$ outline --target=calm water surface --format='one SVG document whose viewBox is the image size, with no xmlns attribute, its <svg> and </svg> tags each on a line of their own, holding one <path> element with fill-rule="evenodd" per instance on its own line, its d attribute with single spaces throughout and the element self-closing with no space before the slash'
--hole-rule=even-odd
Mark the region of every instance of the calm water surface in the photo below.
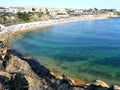
<svg viewBox="0 0 120 90">
<path fill-rule="evenodd" d="M 115 84 L 119 83 L 120 85 L 120 18 L 115 18 L 111 19 L 101 20 L 91 21 L 77 22 L 59 25 L 53 26 L 46 28 L 38 30 L 32 31 L 30 31 L 26 33 L 21 34 L 13 38 L 10 43 L 10 47 L 26 55 L 30 55 L 34 57 L 36 59 L 42 64 L 46 66 L 46 67 L 65 74 L 73 77 L 77 77 L 81 79 L 90 81 L 96 79 L 100 79 L 105 81 L 110 84 L 117 83 Z"/>
</svg>

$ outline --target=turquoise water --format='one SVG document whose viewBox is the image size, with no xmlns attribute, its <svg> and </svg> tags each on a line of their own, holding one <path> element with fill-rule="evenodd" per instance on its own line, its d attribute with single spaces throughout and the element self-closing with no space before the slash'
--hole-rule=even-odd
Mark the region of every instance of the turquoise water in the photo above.
<svg viewBox="0 0 120 90">
<path fill-rule="evenodd" d="M 64 73 L 66 75 L 73 77 L 77 77 L 84 80 L 90 81 L 96 79 L 100 79 L 105 81 L 110 84 L 120 84 L 120 18 L 112 18 L 114 19 L 110 19 L 91 21 L 77 22 L 53 26 L 38 30 L 32 31 L 28 31 L 30 32 L 20 34 L 12 39 L 10 42 L 10 47 L 22 53 L 22 54 L 29 55 L 33 56 L 33 58 L 37 59 L 40 63 L 46 66 L 46 67 L 59 72 L 62 74 Z"/>
</svg>

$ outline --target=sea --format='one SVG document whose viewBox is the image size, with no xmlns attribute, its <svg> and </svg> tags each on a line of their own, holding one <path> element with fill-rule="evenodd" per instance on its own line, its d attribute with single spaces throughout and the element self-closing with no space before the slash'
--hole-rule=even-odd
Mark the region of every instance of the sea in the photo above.
<svg viewBox="0 0 120 90">
<path fill-rule="evenodd" d="M 53 70 L 61 74 L 68 75 L 66 76 L 72 77 L 76 77 L 83 80 L 88 81 L 92 81 L 98 79 L 102 80 L 110 84 L 120 84 L 120 18 L 108 18 L 110 19 L 87 21 L 75 22 L 51 26 L 44 28 L 30 31 L 22 33 L 20 33 L 15 37 L 10 40 L 9 47 L 27 56 L 31 56 L 38 61 L 38 62 L 51 70 Z"/>
</svg>

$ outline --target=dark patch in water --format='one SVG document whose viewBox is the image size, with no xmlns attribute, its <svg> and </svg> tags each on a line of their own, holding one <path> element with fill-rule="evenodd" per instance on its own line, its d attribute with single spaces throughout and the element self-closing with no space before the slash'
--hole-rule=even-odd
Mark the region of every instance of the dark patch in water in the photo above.
<svg viewBox="0 0 120 90">
<path fill-rule="evenodd" d="M 116 72 L 116 77 L 120 77 L 120 72 L 118 72 L 117 74 Z M 117 79 L 120 81 L 120 78 Z"/>
<path fill-rule="evenodd" d="M 88 56 L 84 56 L 80 55 L 79 56 L 67 55 L 55 55 L 51 57 L 54 58 L 52 59 L 58 60 L 70 62 L 81 61 L 88 60 L 90 58 Z"/>
<path fill-rule="evenodd" d="M 88 47 L 83 47 L 83 50 L 91 51 L 96 50 L 118 50 L 120 47 L 116 47 L 108 46 L 90 46 Z"/>
<path fill-rule="evenodd" d="M 69 70 L 69 68 L 65 66 L 60 67 L 64 70 Z"/>
<path fill-rule="evenodd" d="M 60 66 L 65 62 L 63 61 L 58 61 L 56 65 L 56 66 Z"/>
<path fill-rule="evenodd" d="M 103 70 L 100 71 L 96 69 L 96 70 L 91 69 L 93 68 L 85 69 L 80 68 L 82 67 L 77 66 L 76 68 L 78 73 L 87 73 L 92 75 L 96 77 L 97 76 L 99 76 L 103 78 L 109 79 L 113 79 L 118 78 L 116 77 L 110 73 L 102 71 Z"/>
<path fill-rule="evenodd" d="M 93 61 L 90 63 L 94 64 L 99 65 L 106 65 L 116 67 L 120 67 L 120 56 L 116 56 L 112 57 L 106 58 L 95 60 L 97 61 Z"/>
</svg>

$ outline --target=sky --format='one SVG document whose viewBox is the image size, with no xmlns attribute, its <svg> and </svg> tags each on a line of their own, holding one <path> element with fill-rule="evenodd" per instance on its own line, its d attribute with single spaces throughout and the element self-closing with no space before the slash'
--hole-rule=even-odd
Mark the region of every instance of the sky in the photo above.
<svg viewBox="0 0 120 90">
<path fill-rule="evenodd" d="M 105 9 L 111 9 L 111 8 L 115 9 L 120 10 L 120 0 L 0 0 L 0 6 L 32 6 L 43 7 L 58 8 L 69 8 L 84 9 L 92 8 Z"/>
</svg>

